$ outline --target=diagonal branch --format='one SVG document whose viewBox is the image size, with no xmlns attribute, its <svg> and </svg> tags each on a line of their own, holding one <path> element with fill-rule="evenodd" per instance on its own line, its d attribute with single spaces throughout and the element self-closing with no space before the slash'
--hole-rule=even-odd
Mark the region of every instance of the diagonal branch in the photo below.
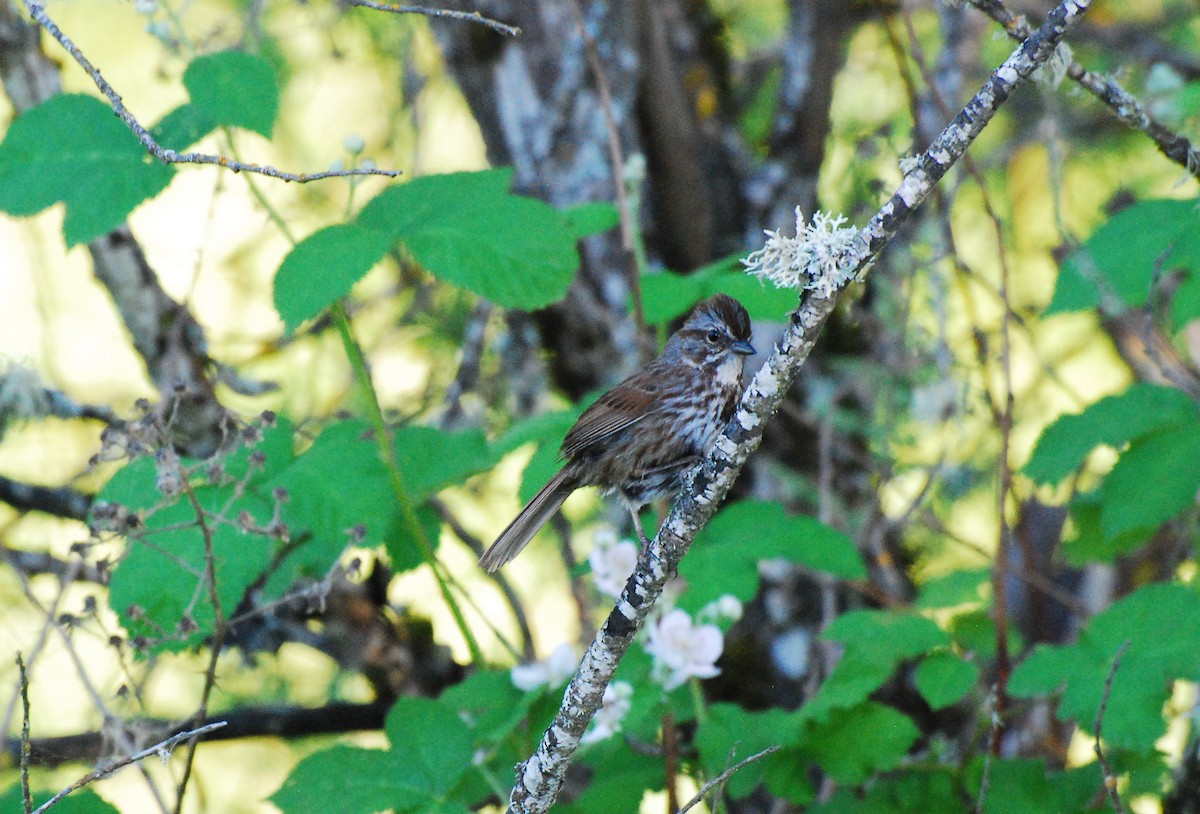
<svg viewBox="0 0 1200 814">
<path fill-rule="evenodd" d="M 234 171 L 255 173 L 289 182 L 304 183 L 334 177 L 365 175 L 380 175 L 393 178 L 399 176 L 401 171 L 361 168 L 299 174 L 281 171 L 271 166 L 240 162 L 223 156 L 196 152 L 180 153 L 163 147 L 125 106 L 120 95 L 46 13 L 43 0 L 21 0 L 30 16 L 58 42 L 85 71 L 108 100 L 113 111 L 132 132 L 147 151 L 161 162 L 169 164 L 212 164 Z"/>
<path fill-rule="evenodd" d="M 635 635 L 700 528 L 705 525 L 729 491 L 742 466 L 759 445 L 766 421 L 775 413 L 815 343 L 820 330 L 837 305 L 841 287 L 828 295 L 807 291 L 767 363 L 756 374 L 741 401 L 737 414 L 690 480 L 653 541 L 643 551 L 637 567 L 622 596 L 594 640 L 565 693 L 561 707 L 534 754 L 517 768 L 517 779 L 510 798 L 511 809 L 518 814 L 546 811 L 553 805 L 582 736 L 602 700 L 603 693 Z M 1065 0 L 1049 14 L 1044 24 L 1010 55 L 907 173 L 898 190 L 858 235 L 855 248 L 838 271 L 843 280 L 861 275 L 987 124 L 1021 81 L 1052 56 L 1058 44 L 1088 8 L 1091 0 Z"/>
<path fill-rule="evenodd" d="M 1200 150 L 1186 137 L 1173 131 L 1152 117 L 1138 101 L 1114 79 L 1085 69 L 1078 62 L 1072 61 L 1067 66 L 1066 75 L 1106 105 L 1116 117 L 1129 126 L 1144 133 L 1151 138 L 1164 156 L 1185 168 L 1188 173 L 1200 179 Z M 1023 16 L 1014 15 L 1001 0 L 967 0 L 975 7 L 1003 26 L 1013 39 L 1020 40 L 1029 36 L 1030 27 Z"/>
</svg>

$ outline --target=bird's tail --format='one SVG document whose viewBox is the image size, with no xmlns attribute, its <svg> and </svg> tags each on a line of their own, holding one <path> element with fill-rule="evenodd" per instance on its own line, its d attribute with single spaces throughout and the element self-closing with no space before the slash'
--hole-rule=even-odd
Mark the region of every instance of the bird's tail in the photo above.
<svg viewBox="0 0 1200 814">
<path fill-rule="evenodd" d="M 516 557 L 540 529 L 559 508 L 565 500 L 579 485 L 565 466 L 537 493 L 481 557 L 480 564 L 487 571 L 494 572 Z"/>
</svg>

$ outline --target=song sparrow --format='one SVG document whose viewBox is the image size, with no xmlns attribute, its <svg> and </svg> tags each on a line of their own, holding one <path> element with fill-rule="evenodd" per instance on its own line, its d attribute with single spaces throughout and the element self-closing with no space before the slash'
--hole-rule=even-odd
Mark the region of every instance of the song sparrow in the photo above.
<svg viewBox="0 0 1200 814">
<path fill-rule="evenodd" d="M 679 491 L 682 475 L 701 460 L 733 415 L 742 390 L 743 357 L 754 353 L 749 316 L 739 301 L 719 293 L 700 304 L 667 343 L 661 355 L 599 398 L 584 412 L 566 436 L 559 454 L 567 462 L 521 511 L 479 560 L 486 570 L 495 571 L 515 557 L 576 488 L 597 485 L 605 494 L 618 494 L 630 510 L 638 535 L 645 540 L 637 509 L 651 500 Z"/>
</svg>

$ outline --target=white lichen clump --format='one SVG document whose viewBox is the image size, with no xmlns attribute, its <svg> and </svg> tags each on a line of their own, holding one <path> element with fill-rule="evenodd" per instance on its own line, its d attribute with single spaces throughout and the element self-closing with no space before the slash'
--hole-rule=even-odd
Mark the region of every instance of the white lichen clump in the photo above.
<svg viewBox="0 0 1200 814">
<path fill-rule="evenodd" d="M 778 288 L 801 288 L 817 292 L 821 297 L 829 297 L 853 278 L 855 266 L 857 228 L 846 226 L 847 220 L 844 216 L 817 211 L 810 222 L 806 221 L 801 210 L 796 208 L 796 236 L 790 237 L 784 236 L 781 230 L 765 231 L 768 239 L 763 248 L 754 252 L 742 261 L 748 274 L 769 280 Z"/>
</svg>

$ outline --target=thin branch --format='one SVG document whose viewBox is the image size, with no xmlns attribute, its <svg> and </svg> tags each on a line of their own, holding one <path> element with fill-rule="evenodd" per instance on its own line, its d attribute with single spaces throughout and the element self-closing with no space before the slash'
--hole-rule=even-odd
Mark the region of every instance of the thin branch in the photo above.
<svg viewBox="0 0 1200 814">
<path fill-rule="evenodd" d="M 844 284 L 827 292 L 806 290 L 771 356 L 751 381 L 732 420 L 700 466 L 690 474 L 680 496 L 652 542 L 642 550 L 637 569 L 586 654 L 567 689 L 559 711 L 534 754 L 519 766 L 510 802 L 515 814 L 545 812 L 553 805 L 585 729 L 602 702 L 603 693 L 630 644 L 701 527 L 705 525 L 730 490 L 740 470 L 761 442 L 766 422 L 775 414 L 844 290 Z M 958 161 L 1017 86 L 1052 55 L 1060 41 L 1086 11 L 1091 0 L 1065 0 L 1051 12 L 1043 26 L 1011 54 L 908 172 L 894 195 L 856 237 L 855 244 L 832 279 L 858 280 L 954 163 Z"/>
<path fill-rule="evenodd" d="M 733 766 L 727 769 L 700 788 L 693 798 L 676 812 L 676 814 L 685 814 L 689 810 L 702 801 L 705 795 L 714 788 L 724 783 L 737 772 L 749 765 L 779 750 L 780 746 L 772 746 L 750 756 Z"/>
<path fill-rule="evenodd" d="M 22 703 L 22 723 L 20 747 L 20 776 L 22 796 L 24 811 L 28 814 L 33 810 L 33 804 L 29 781 L 29 770 L 31 750 L 30 741 L 30 707 L 28 695 L 28 679 L 22 654 L 18 651 L 16 658 L 19 676 L 19 690 Z"/>
<path fill-rule="evenodd" d="M 1065 74 L 1107 106 L 1116 117 L 1129 126 L 1144 133 L 1152 139 L 1164 156 L 1183 167 L 1188 173 L 1200 179 L 1200 150 L 1185 137 L 1172 131 L 1152 117 L 1137 100 L 1117 82 L 1109 77 L 1086 70 L 1077 62 L 1071 61 Z M 1012 39 L 1021 40 L 1029 36 L 1030 27 L 1024 17 L 1015 15 L 999 0 L 968 0 L 970 4 L 990 17 L 1005 28 Z"/>
<path fill-rule="evenodd" d="M 1103 784 L 1109 796 L 1115 811 L 1119 814 L 1125 814 L 1125 809 L 1119 795 L 1117 787 L 1117 781 L 1102 749 L 1101 740 L 1102 727 L 1115 675 L 1119 667 L 1122 658 L 1131 644 L 1131 640 L 1126 639 L 1121 645 L 1114 656 L 1106 679 L 1095 722 L 1094 729 L 1095 740 L 1094 750 L 1102 770 Z"/>
<path fill-rule="evenodd" d="M 646 324 L 640 284 L 640 270 L 638 262 L 636 224 L 625 177 L 625 161 L 616 119 L 610 85 L 595 41 L 588 33 L 583 11 L 577 0 L 572 0 L 570 4 L 588 63 L 594 79 L 606 130 L 606 144 L 610 161 L 620 226 L 622 250 L 626 267 L 627 282 L 634 307 L 635 319 L 640 337 L 645 336 Z M 639 347 L 646 349 L 640 342 Z"/>
<path fill-rule="evenodd" d="M 172 749 L 181 742 L 194 739 L 225 726 L 225 721 L 217 721 L 204 726 L 174 735 L 133 755 L 123 758 L 108 766 L 95 770 L 56 794 L 45 803 L 36 809 L 32 814 L 42 814 L 66 796 L 90 783 L 108 776 L 129 765 L 156 754 L 163 758 L 167 757 Z"/>
<path fill-rule="evenodd" d="M 368 0 L 346 0 L 349 5 L 387 12 L 401 14 L 413 13 L 438 18 L 443 18 L 479 24 L 507 36 L 516 37 L 523 33 L 519 27 L 513 26 L 485 17 L 477 11 L 471 12 L 442 9 L 410 5 L 396 5 Z"/>
<path fill-rule="evenodd" d="M 393 178 L 400 175 L 401 171 L 360 168 L 299 174 L 282 171 L 272 166 L 241 162 L 222 156 L 196 152 L 180 153 L 163 147 L 124 105 L 121 97 L 79 49 L 46 14 L 42 0 L 21 0 L 30 16 L 49 33 L 85 71 L 108 100 L 114 112 L 136 136 L 146 150 L 161 162 L 169 164 L 206 164 L 215 165 L 237 172 L 256 173 L 288 182 L 305 183 L 332 177 L 375 175 Z"/>
</svg>

